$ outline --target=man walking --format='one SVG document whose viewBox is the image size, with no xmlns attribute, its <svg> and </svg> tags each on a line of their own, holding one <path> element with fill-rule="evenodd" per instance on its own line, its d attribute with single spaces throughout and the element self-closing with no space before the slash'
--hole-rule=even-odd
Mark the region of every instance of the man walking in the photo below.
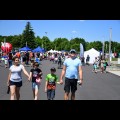
<svg viewBox="0 0 120 120">
<path fill-rule="evenodd" d="M 75 100 L 75 93 L 77 89 L 77 82 L 79 82 L 80 85 L 82 85 L 83 79 L 82 65 L 80 59 L 79 60 L 76 56 L 76 52 L 75 49 L 71 49 L 70 52 L 70 58 L 68 58 L 64 61 L 63 66 L 63 67 L 60 78 L 60 84 L 63 84 L 63 78 L 65 74 L 65 82 L 64 89 L 65 93 L 64 96 L 64 100 L 69 100 L 69 94 L 71 90 L 71 100 Z M 80 80 L 78 81 L 78 73 L 79 75 Z"/>
</svg>

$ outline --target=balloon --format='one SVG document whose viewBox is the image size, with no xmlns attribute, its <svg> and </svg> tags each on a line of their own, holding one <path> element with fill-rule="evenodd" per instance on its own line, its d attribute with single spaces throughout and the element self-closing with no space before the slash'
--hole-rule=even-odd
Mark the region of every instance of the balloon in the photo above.
<svg viewBox="0 0 120 120">
<path fill-rule="evenodd" d="M 2 41 L 1 45 L 2 43 L 1 48 L 1 50 L 4 52 L 9 53 L 7 52 L 11 52 L 12 49 L 12 45 L 9 43 L 8 42 L 4 43 Z"/>
</svg>

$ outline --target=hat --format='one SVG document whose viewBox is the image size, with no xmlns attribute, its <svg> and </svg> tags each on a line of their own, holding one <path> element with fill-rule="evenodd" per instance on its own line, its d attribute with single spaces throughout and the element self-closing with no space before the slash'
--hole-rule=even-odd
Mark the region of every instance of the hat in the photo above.
<svg viewBox="0 0 120 120">
<path fill-rule="evenodd" d="M 70 52 L 71 53 L 76 53 L 76 50 L 75 49 L 71 49 Z"/>
<path fill-rule="evenodd" d="M 53 67 L 49 70 L 55 71 L 57 70 Z"/>
</svg>

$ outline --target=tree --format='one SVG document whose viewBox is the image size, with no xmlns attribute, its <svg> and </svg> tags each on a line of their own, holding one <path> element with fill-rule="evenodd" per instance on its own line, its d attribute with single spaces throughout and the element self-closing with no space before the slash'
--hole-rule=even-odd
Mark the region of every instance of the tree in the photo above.
<svg viewBox="0 0 120 120">
<path fill-rule="evenodd" d="M 120 43 L 114 42 L 116 41 L 111 41 L 111 47 L 112 53 L 116 52 L 119 53 L 120 51 Z"/>
<path fill-rule="evenodd" d="M 82 38 L 75 38 L 70 40 L 70 44 L 71 48 L 77 49 L 75 50 L 79 52 L 80 50 L 80 42 L 83 46 L 85 51 L 86 49 L 86 43 L 84 39 Z"/>
<path fill-rule="evenodd" d="M 105 44 L 104 48 L 105 46 L 104 50 L 105 48 L 105 53 L 109 53 L 109 42 L 107 41 L 105 41 L 104 46 Z"/>
<path fill-rule="evenodd" d="M 11 42 L 13 46 L 13 48 L 21 48 L 21 43 L 22 35 L 17 36 L 16 34 L 14 37 L 13 35 L 13 39 L 12 37 Z"/>
<path fill-rule="evenodd" d="M 100 41 L 93 41 L 95 42 L 90 42 L 87 47 L 87 49 L 89 49 L 93 48 L 99 51 L 102 51 L 102 42 Z"/>
<path fill-rule="evenodd" d="M 35 37 L 34 33 L 35 34 L 33 31 L 32 27 L 31 26 L 30 22 L 26 22 L 28 23 L 26 24 L 25 29 L 22 34 L 23 37 L 21 41 L 22 47 L 26 46 L 26 42 L 27 44 L 27 46 L 33 49 L 34 48 L 36 47 Z"/>
<path fill-rule="evenodd" d="M 42 41 L 43 47 L 45 50 L 49 50 L 51 48 L 50 43 L 51 43 L 48 37 L 44 36 L 43 35 Z"/>
<path fill-rule="evenodd" d="M 36 47 L 40 46 L 42 49 L 42 40 L 38 35 L 35 39 L 36 45 Z"/>
<path fill-rule="evenodd" d="M 62 50 L 65 50 L 69 51 L 70 49 L 70 43 L 67 39 L 67 41 L 63 41 L 61 45 L 62 47 L 63 45 Z"/>
<path fill-rule="evenodd" d="M 69 43 L 68 39 L 64 38 L 56 38 L 55 40 L 54 38 L 53 45 L 54 43 L 54 48 L 52 49 L 55 49 L 59 51 L 63 50 L 67 50 L 64 48 L 68 48 L 67 44 L 68 45 L 67 43 Z"/>
</svg>

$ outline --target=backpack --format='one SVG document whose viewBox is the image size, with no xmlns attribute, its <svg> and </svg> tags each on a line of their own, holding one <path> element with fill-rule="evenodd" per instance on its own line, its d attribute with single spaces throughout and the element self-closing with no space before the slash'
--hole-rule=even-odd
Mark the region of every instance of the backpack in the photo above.
<svg viewBox="0 0 120 120">
<path fill-rule="evenodd" d="M 106 62 L 106 66 L 108 66 L 108 62 Z"/>
</svg>

